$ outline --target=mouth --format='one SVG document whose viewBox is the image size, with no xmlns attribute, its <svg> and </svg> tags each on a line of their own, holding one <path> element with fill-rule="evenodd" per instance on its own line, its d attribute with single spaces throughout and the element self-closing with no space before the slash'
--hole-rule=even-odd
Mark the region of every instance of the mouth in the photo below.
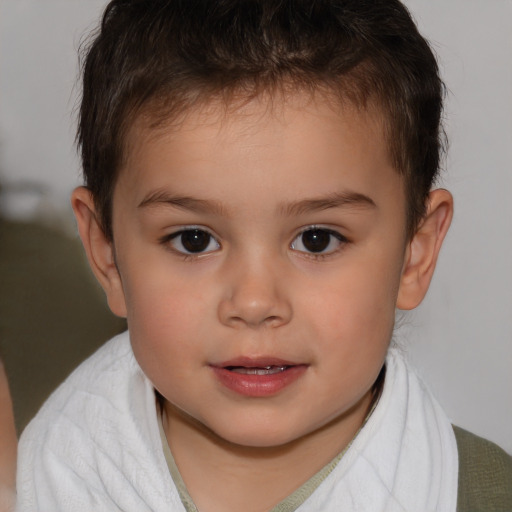
<svg viewBox="0 0 512 512">
<path fill-rule="evenodd" d="M 278 394 L 301 378 L 306 372 L 308 365 L 272 358 L 238 358 L 238 359 L 211 366 L 214 374 L 222 387 L 239 395 L 250 397 L 266 397 Z"/>
<path fill-rule="evenodd" d="M 258 375 L 262 376 L 267 375 L 272 375 L 280 373 L 288 369 L 290 367 L 286 365 L 278 366 L 270 365 L 263 367 L 255 367 L 233 366 L 228 366 L 224 368 L 229 371 L 241 374 L 248 375 Z"/>
</svg>

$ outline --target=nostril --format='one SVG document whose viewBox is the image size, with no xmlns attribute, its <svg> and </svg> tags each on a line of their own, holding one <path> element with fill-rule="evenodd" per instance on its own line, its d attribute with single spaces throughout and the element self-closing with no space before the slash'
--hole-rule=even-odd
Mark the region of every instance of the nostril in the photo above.
<svg viewBox="0 0 512 512">
<path fill-rule="evenodd" d="M 283 319 L 279 316 L 275 315 L 264 317 L 251 317 L 247 315 L 233 315 L 232 317 L 226 318 L 224 322 L 236 327 L 239 326 L 252 327 L 256 328 L 263 327 L 274 327 L 279 325 L 283 323 Z"/>
<path fill-rule="evenodd" d="M 282 319 L 278 316 L 269 316 L 269 317 L 265 319 L 265 323 L 271 325 L 273 325 L 277 323 L 282 323 Z"/>
<path fill-rule="evenodd" d="M 279 286 L 279 280 L 268 273 L 259 272 L 255 273 L 234 274 L 230 283 L 224 283 L 224 294 L 218 304 L 218 313 L 219 319 L 223 324 L 238 328 L 243 327 L 257 328 L 262 327 L 275 327 L 288 322 L 291 315 L 291 305 L 286 294 Z"/>
<path fill-rule="evenodd" d="M 285 305 L 276 304 L 270 307 L 264 308 L 247 307 L 245 308 L 233 304 L 225 303 L 220 305 L 219 312 L 219 318 L 221 322 L 232 327 L 248 327 L 252 328 L 271 327 L 277 327 L 288 322 L 290 318 L 290 308 Z"/>
</svg>

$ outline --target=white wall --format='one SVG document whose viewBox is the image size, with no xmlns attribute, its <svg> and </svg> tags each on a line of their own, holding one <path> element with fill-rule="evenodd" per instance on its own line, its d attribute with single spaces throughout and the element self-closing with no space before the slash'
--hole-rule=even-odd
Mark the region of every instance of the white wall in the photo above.
<svg viewBox="0 0 512 512">
<path fill-rule="evenodd" d="M 512 203 L 511 199 L 512 187 L 512 2 L 497 0 L 408 0 L 407 4 L 415 15 L 421 30 L 429 37 L 441 59 L 441 69 L 449 90 L 446 115 L 446 123 L 450 144 L 450 151 L 443 185 L 451 190 L 455 199 L 455 217 L 439 263 L 429 295 L 420 308 L 408 317 L 408 328 L 411 356 L 421 368 L 432 388 L 456 423 L 493 440 L 512 453 Z"/>
<path fill-rule="evenodd" d="M 504 0 L 407 0 L 407 4 L 440 56 L 442 71 L 449 90 L 446 118 L 451 147 L 444 184 L 455 195 L 456 215 L 431 290 L 424 304 L 416 311 L 403 317 L 405 325 L 397 331 L 397 338 L 410 347 L 410 354 L 455 423 L 496 441 L 512 453 L 512 253 L 512 117 L 512 2 Z M 9 195 L 3 197 L 3 208 L 20 217 L 36 212 L 50 215 L 57 210 L 69 216 L 67 196 L 79 179 L 79 166 L 73 146 L 74 130 L 72 113 L 75 101 L 76 53 L 81 34 L 98 18 L 104 0 L 3 0 L 0 12 L 0 181 L 7 185 Z M 14 192 L 13 185 L 20 181 L 39 183 L 42 191 L 22 194 Z"/>
<path fill-rule="evenodd" d="M 22 198 L 29 201 L 20 201 L 20 194 L 16 194 L 14 201 L 4 195 L 1 207 L 11 209 L 15 215 L 29 215 L 34 207 L 42 208 L 50 215 L 52 206 L 58 209 L 67 209 L 69 192 L 79 181 L 79 164 L 73 144 L 75 133 L 73 112 L 77 96 L 77 51 L 81 37 L 87 28 L 94 27 L 101 14 L 101 10 L 106 0 L 2 0 L 0 7 L 0 181 L 6 187 L 21 182 L 40 185 L 42 190 L 44 203 L 39 205 L 37 191 L 25 192 Z"/>
</svg>

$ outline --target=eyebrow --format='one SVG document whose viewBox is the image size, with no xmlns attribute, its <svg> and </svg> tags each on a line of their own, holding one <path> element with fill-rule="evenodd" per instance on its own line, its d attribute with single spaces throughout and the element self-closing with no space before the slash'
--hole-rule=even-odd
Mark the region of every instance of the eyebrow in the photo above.
<svg viewBox="0 0 512 512">
<path fill-rule="evenodd" d="M 349 191 L 330 194 L 324 197 L 314 198 L 301 200 L 297 202 L 286 203 L 281 205 L 278 210 L 281 215 L 288 216 L 298 215 L 335 208 L 349 207 L 353 208 L 372 209 L 376 208 L 375 202 L 369 197 L 360 193 Z M 158 190 L 150 193 L 139 203 L 138 208 L 145 208 L 159 206 L 169 206 L 199 213 L 213 213 L 219 215 L 226 215 L 226 208 L 218 201 L 193 198 L 188 196 L 173 195 L 166 191 Z"/>
<path fill-rule="evenodd" d="M 188 196 L 173 195 L 162 190 L 149 193 L 139 204 L 137 208 L 144 208 L 158 206 L 169 206 L 185 210 L 192 211 L 199 213 L 214 213 L 222 216 L 225 212 L 225 209 L 221 203 L 216 201 L 193 198 Z"/>
<path fill-rule="evenodd" d="M 329 194 L 328 196 L 303 200 L 287 204 L 283 204 L 280 208 L 280 213 L 286 216 L 298 215 L 335 208 L 348 207 L 366 209 L 373 209 L 377 208 L 376 203 L 369 197 L 360 193 L 349 191 L 343 191 L 345 192 Z"/>
</svg>

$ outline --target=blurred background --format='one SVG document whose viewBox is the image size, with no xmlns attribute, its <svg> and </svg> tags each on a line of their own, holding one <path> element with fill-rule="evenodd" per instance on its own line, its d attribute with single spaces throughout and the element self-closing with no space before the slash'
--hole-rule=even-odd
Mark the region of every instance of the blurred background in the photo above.
<svg viewBox="0 0 512 512">
<path fill-rule="evenodd" d="M 395 338 L 403 345 L 454 423 L 493 440 L 512 453 L 512 250 L 512 26 L 512 0 L 406 0 L 408 6 L 439 57 L 442 73 L 448 89 L 445 123 L 451 146 L 440 185 L 450 189 L 455 196 L 456 215 L 427 298 L 418 310 L 400 316 Z M 0 353 L 5 361 L 13 396 L 17 426 L 20 431 L 52 389 L 82 360 L 109 337 L 124 328 L 124 323 L 109 313 L 102 293 L 94 282 L 83 258 L 69 204 L 69 193 L 80 181 L 80 168 L 74 145 L 76 104 L 79 91 L 77 84 L 77 52 L 82 36 L 97 25 L 105 0 L 0 0 Z"/>
</svg>

